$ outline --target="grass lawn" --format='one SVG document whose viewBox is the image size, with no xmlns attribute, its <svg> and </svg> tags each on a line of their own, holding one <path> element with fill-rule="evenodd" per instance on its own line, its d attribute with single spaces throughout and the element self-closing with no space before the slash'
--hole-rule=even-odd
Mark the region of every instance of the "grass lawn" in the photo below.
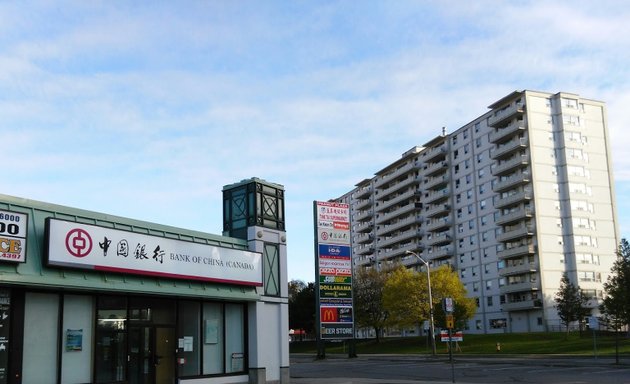
<svg viewBox="0 0 630 384">
<path fill-rule="evenodd" d="M 585 332 L 581 335 L 576 332 L 568 334 L 561 332 L 557 333 L 528 333 L 477 335 L 464 335 L 463 342 L 458 343 L 462 354 L 561 354 L 594 355 L 594 341 L 592 332 Z M 356 339 L 356 353 L 361 354 L 409 354 L 430 353 L 426 338 L 411 337 L 403 338 L 384 338 L 378 343 L 373 339 Z M 598 333 L 596 337 L 597 354 L 603 356 L 615 356 L 615 341 L 614 334 Z M 316 343 L 312 341 L 290 343 L 290 351 L 294 353 L 316 353 Z M 326 342 L 326 353 L 347 353 L 347 342 Z M 620 334 L 619 343 L 619 354 L 630 355 L 630 338 L 625 334 Z M 440 342 L 438 336 L 437 350 L 439 354 L 447 354 L 446 343 Z M 502 349 L 497 353 L 496 346 L 499 342 Z"/>
</svg>

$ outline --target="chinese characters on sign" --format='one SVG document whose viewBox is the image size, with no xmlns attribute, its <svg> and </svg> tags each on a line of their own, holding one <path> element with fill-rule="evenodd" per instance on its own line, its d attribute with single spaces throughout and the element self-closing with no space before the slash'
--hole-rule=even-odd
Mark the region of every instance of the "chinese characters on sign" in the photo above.
<svg viewBox="0 0 630 384">
<path fill-rule="evenodd" d="M 55 219 L 49 217 L 46 221 L 47 231 L 47 264 L 53 266 L 76 268 L 113 272 L 230 283 L 254 286 L 262 286 L 262 265 L 260 253 L 174 239 Z"/>
<path fill-rule="evenodd" d="M 352 268 L 350 240 L 349 206 L 346 204 L 326 202 L 315 202 L 315 223 L 317 230 L 316 248 L 317 252 L 317 273 L 320 335 L 322 339 L 344 339 L 353 338 L 352 277 Z"/>
</svg>

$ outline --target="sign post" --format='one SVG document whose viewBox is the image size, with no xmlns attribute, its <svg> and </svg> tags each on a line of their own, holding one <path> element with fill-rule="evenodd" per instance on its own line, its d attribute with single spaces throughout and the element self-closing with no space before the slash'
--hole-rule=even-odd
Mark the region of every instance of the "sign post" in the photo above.
<svg viewBox="0 0 630 384">
<path fill-rule="evenodd" d="M 350 216 L 348 204 L 339 203 L 314 201 L 315 253 L 316 293 L 317 359 L 325 359 L 325 340 L 350 340 L 349 357 L 355 357 L 354 344 L 354 329 L 352 287 L 352 269 L 350 231 Z"/>
<path fill-rule="evenodd" d="M 443 308 L 446 314 L 446 326 L 448 330 L 448 341 L 449 359 L 451 363 L 452 378 L 452 382 L 455 383 L 454 364 L 453 358 L 452 335 L 452 330 L 454 327 L 454 318 L 453 314 L 454 310 L 454 302 L 452 298 L 448 297 L 444 298 L 442 302 Z"/>
</svg>

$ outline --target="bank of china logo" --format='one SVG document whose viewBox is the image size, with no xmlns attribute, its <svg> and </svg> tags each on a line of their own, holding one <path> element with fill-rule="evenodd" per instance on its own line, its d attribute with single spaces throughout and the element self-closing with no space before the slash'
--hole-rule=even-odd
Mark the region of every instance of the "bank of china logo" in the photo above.
<svg viewBox="0 0 630 384">
<path fill-rule="evenodd" d="M 65 241 L 65 245 L 68 252 L 74 257 L 81 258 L 87 256 L 91 252 L 93 244 L 92 240 L 89 234 L 83 229 L 76 228 L 68 231 Z"/>
</svg>

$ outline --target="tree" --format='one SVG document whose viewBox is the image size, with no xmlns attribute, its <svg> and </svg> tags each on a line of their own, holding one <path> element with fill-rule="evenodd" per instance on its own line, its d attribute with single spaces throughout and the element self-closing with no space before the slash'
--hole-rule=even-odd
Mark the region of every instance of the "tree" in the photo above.
<svg viewBox="0 0 630 384">
<path fill-rule="evenodd" d="M 429 305 L 428 285 L 426 272 L 418 272 L 402 267 L 395 270 L 390 276 L 385 286 L 384 295 L 384 304 L 389 315 L 388 324 L 401 327 L 411 326 L 419 322 L 430 318 L 430 310 L 433 306 L 435 325 L 445 327 L 445 317 L 440 304 L 443 298 L 450 297 L 455 301 L 454 316 L 459 327 L 463 328 L 465 322 L 476 313 L 476 305 L 474 299 L 468 298 L 466 290 L 458 276 L 449 266 L 443 266 L 430 270 L 432 294 L 432 303 Z"/>
<path fill-rule="evenodd" d="M 380 271 L 375 268 L 369 269 L 359 269 L 354 276 L 353 287 L 354 320 L 359 327 L 370 327 L 374 329 L 376 334 L 376 341 L 380 343 L 380 336 L 387 320 L 387 312 L 383 307 L 383 291 L 388 274 L 388 270 Z"/>
<path fill-rule="evenodd" d="M 585 296 L 579 286 L 575 286 L 569 279 L 567 273 L 564 273 L 560 283 L 560 287 L 555 296 L 556 308 L 558 315 L 565 326 L 567 335 L 568 336 L 570 323 L 577 321 L 581 324 L 587 316 L 591 314 L 591 309 L 587 307 L 589 297 Z"/>
<path fill-rule="evenodd" d="M 617 251 L 617 259 L 613 265 L 611 272 L 604 286 L 605 295 L 599 310 L 604 314 L 606 322 L 614 328 L 616 335 L 616 358 L 618 364 L 619 360 L 618 354 L 619 330 L 625 325 L 630 325 L 630 245 L 626 239 L 622 239 Z"/>
<path fill-rule="evenodd" d="M 315 286 L 313 282 L 306 284 L 304 282 L 294 280 L 289 283 L 289 327 L 292 329 L 302 329 L 306 331 L 306 333 L 314 333 L 315 325 Z"/>
</svg>

